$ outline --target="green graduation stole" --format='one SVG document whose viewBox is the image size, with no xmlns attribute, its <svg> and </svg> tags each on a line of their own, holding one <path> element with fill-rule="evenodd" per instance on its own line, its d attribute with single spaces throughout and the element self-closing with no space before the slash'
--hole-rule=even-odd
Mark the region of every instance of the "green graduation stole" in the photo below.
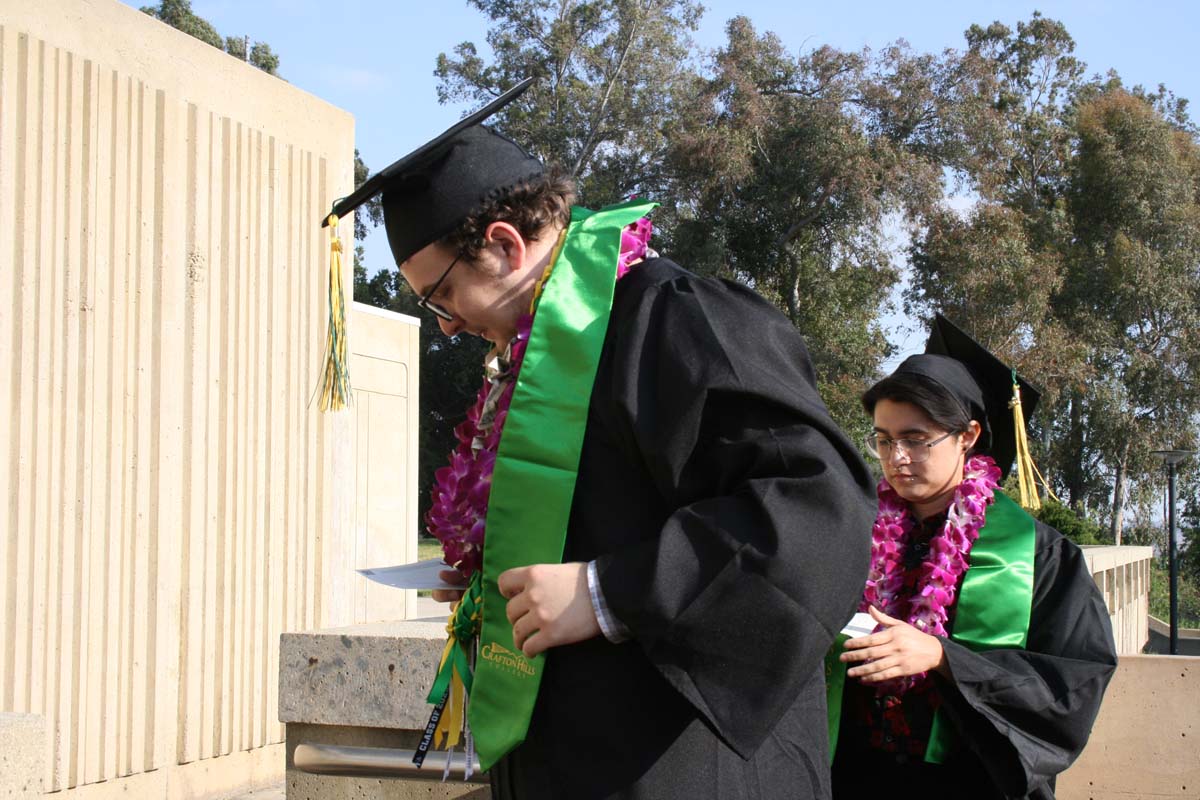
<svg viewBox="0 0 1200 800">
<path fill-rule="evenodd" d="M 969 555 L 970 562 L 956 605 L 955 619 L 950 638 L 975 651 L 1025 647 L 1032 605 L 1035 544 L 1036 540 L 1034 519 L 1001 491 L 996 490 L 993 504 L 987 509 L 985 523 Z M 826 655 L 825 664 L 827 695 L 830 764 L 834 758 L 840 726 L 841 708 L 847 665 L 837 660 L 847 636 L 839 635 Z M 954 748 L 956 734 L 940 707 L 935 713 L 925 757 L 926 762 L 941 763 Z"/>
<path fill-rule="evenodd" d="M 561 562 L 594 379 L 611 312 L 622 229 L 649 213 L 657 204 L 637 200 L 595 212 L 573 207 L 566 238 L 538 303 L 529 340 L 502 433 L 493 474 L 485 530 L 481 592 L 482 614 L 478 656 L 470 693 L 468 719 L 484 771 L 525 739 L 544 665 L 544 654 L 530 660 L 514 648 L 504 597 L 499 592 L 497 577 L 507 569 L 535 564 Z"/>
</svg>

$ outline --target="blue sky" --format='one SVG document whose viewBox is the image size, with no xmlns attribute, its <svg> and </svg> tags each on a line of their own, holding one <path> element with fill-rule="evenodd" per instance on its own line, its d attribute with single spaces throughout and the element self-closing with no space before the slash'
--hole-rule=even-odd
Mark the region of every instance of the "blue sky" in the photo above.
<svg viewBox="0 0 1200 800">
<path fill-rule="evenodd" d="M 280 74 L 294 85 L 354 114 L 358 149 L 372 170 L 380 169 L 453 122 L 469 108 L 438 105 L 433 67 L 438 54 L 467 39 L 485 47 L 486 18 L 461 0 L 444 0 L 434 3 L 399 0 L 341 0 L 332 4 L 309 0 L 192 0 L 193 11 L 211 22 L 223 36 L 242 35 L 269 43 L 281 59 Z M 903 37 L 917 50 L 936 51 L 963 46 L 962 32 L 972 23 L 1003 22 L 1011 27 L 1037 10 L 1065 24 L 1077 43 L 1077 55 L 1092 73 L 1116 69 L 1127 85 L 1164 83 L 1177 94 L 1194 101 L 1193 116 L 1200 116 L 1200 3 L 1171 0 L 1128 2 L 1066 0 L 1027 5 L 1008 2 L 903 2 L 807 3 L 784 0 L 715 0 L 709 2 L 695 41 L 703 48 L 714 49 L 723 42 L 725 21 L 738 13 L 749 17 L 760 31 L 773 30 L 794 53 L 827 44 L 843 49 L 879 48 Z M 382 229 L 367 239 L 367 266 L 375 268 L 391 264 Z M 923 336 L 900 332 L 902 318 L 896 317 L 894 342 L 906 351 L 919 345 Z"/>
</svg>

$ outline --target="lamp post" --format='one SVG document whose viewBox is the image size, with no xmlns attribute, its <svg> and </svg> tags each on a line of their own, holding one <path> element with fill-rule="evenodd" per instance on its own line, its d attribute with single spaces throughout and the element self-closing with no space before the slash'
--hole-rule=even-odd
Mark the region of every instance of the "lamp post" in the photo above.
<svg viewBox="0 0 1200 800">
<path fill-rule="evenodd" d="M 1162 460 L 1168 470 L 1168 500 L 1169 510 L 1168 543 L 1169 597 L 1169 622 L 1170 628 L 1169 651 L 1171 655 L 1178 655 L 1178 612 L 1176 522 L 1176 465 L 1191 455 L 1195 451 L 1185 450 L 1156 450 L 1151 453 Z"/>
</svg>

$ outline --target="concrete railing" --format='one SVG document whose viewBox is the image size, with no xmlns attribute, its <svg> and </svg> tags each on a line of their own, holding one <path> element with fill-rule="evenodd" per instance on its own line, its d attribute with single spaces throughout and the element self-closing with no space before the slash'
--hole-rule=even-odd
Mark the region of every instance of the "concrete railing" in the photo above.
<svg viewBox="0 0 1200 800">
<path fill-rule="evenodd" d="M 1152 547 L 1126 546 L 1088 546 L 1083 548 L 1084 556 L 1095 581 L 1104 596 L 1112 624 L 1118 655 L 1140 654 L 1149 637 L 1148 617 L 1149 611 L 1150 571 L 1153 554 Z"/>
</svg>

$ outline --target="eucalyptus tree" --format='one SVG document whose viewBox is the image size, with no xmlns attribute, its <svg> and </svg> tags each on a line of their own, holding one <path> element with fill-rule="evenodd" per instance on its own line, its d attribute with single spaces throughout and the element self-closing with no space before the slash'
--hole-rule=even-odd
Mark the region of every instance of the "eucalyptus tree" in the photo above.
<svg viewBox="0 0 1200 800">
<path fill-rule="evenodd" d="M 578 181 L 581 202 L 595 208 L 625 199 L 632 194 L 659 195 L 665 182 L 662 165 L 668 147 L 663 127 L 676 113 L 676 97 L 695 64 L 695 48 L 690 36 L 696 29 L 703 7 L 691 0 L 469 0 L 491 22 L 486 39 L 493 56 L 485 61 L 474 42 L 462 42 L 436 59 L 439 100 L 480 104 L 530 75 L 541 79 L 521 98 L 502 111 L 490 122 L 548 162 L 556 162 Z"/>
<path fill-rule="evenodd" d="M 726 44 L 715 53 L 710 70 L 694 77 L 668 132 L 672 144 L 669 163 L 677 218 L 672 241 L 681 260 L 693 268 L 748 283 L 774 302 L 807 337 L 822 392 L 836 419 L 850 430 L 865 426 L 858 399 L 891 349 L 881 325 L 891 288 L 900 277 L 894 262 L 895 238 L 905 223 L 940 196 L 941 171 L 931 124 L 945 93 L 922 59 L 899 46 L 876 57 L 866 51 L 849 53 L 825 46 L 794 54 L 775 33 L 759 33 L 746 17 L 729 20 Z"/>
</svg>

